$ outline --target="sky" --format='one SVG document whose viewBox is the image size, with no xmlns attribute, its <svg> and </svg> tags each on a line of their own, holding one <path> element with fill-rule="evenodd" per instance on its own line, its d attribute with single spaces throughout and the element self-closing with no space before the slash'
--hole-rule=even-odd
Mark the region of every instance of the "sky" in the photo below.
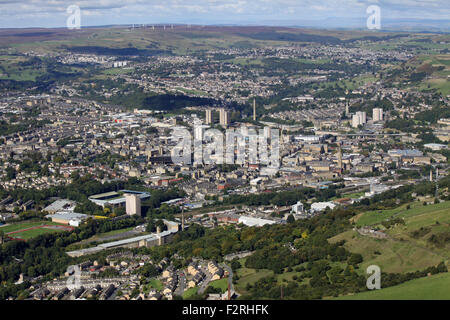
<svg viewBox="0 0 450 320">
<path fill-rule="evenodd" d="M 96 1 L 86 0 L 75 1 L 71 0 L 0 0 L 0 28 L 55 27 L 66 27 L 68 17 L 67 8 L 72 5 L 80 7 L 81 27 L 120 24 L 150 24 L 173 23 L 209 25 L 221 24 L 248 25 L 308 26 L 341 28 L 356 27 L 364 27 L 369 14 L 365 11 L 370 4 L 380 6 L 381 20 L 387 23 L 416 20 L 434 20 L 436 25 L 445 20 L 448 25 L 450 18 L 450 0 L 100 0 Z"/>
</svg>

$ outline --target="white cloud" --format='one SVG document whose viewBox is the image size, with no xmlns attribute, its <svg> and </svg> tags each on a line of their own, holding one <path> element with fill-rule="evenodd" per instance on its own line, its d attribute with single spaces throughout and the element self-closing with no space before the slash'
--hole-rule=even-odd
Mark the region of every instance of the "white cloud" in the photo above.
<svg viewBox="0 0 450 320">
<path fill-rule="evenodd" d="M 371 4 L 376 4 L 381 7 L 383 18 L 402 17 L 420 19 L 424 18 L 449 20 L 450 14 L 450 0 L 297 0 L 95 0 L 0 0 L 0 27 L 37 26 L 63 26 L 66 18 L 66 8 L 70 5 L 77 4 L 86 16 L 85 23 L 91 25 L 130 23 L 186 22 L 201 21 L 205 23 L 232 23 L 275 20 L 279 21 L 297 19 L 321 19 L 341 17 L 365 19 L 365 8 Z"/>
</svg>

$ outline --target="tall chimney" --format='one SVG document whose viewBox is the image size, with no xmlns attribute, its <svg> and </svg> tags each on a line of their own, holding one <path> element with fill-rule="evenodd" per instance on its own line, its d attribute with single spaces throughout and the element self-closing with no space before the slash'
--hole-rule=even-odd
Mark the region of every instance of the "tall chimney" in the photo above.
<svg viewBox="0 0 450 320">
<path fill-rule="evenodd" d="M 253 120 L 256 121 L 256 100 L 254 97 L 253 104 Z"/>
<path fill-rule="evenodd" d="M 338 157 L 338 166 L 340 171 L 342 172 L 343 167 L 342 162 L 342 150 L 340 145 L 339 144 Z"/>
<path fill-rule="evenodd" d="M 160 234 L 161 233 L 161 229 L 158 225 L 157 230 L 157 235 L 156 235 L 158 238 L 158 245 L 161 246 L 162 244 L 162 238 Z"/>
</svg>

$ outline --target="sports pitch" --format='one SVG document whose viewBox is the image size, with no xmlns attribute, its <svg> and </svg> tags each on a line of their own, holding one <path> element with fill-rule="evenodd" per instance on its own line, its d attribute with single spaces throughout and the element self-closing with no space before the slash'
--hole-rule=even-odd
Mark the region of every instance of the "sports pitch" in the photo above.
<svg viewBox="0 0 450 320">
<path fill-rule="evenodd" d="M 58 232 L 69 231 L 73 230 L 73 228 L 69 226 L 45 221 L 37 221 L 33 222 L 27 222 L 8 225 L 0 227 L 0 231 L 3 231 L 6 237 L 17 240 L 27 240 L 43 234 Z"/>
</svg>

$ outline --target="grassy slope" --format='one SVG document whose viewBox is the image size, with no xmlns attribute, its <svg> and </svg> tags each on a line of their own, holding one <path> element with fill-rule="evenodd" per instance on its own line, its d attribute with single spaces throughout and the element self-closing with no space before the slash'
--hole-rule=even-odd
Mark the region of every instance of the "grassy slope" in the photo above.
<svg viewBox="0 0 450 320">
<path fill-rule="evenodd" d="M 450 273 L 444 273 L 425 278 L 415 279 L 393 287 L 383 288 L 379 290 L 359 293 L 354 295 L 343 296 L 335 299 L 340 300 L 450 300 Z"/>
<path fill-rule="evenodd" d="M 208 286 L 210 286 L 214 288 L 220 288 L 222 291 L 222 293 L 226 291 L 228 287 L 228 278 L 224 278 L 222 279 L 213 281 L 208 284 Z"/>
<path fill-rule="evenodd" d="M 190 288 L 185 291 L 184 290 L 183 296 L 182 294 L 183 299 L 187 299 L 192 296 L 196 294 L 199 288 L 197 287 L 192 287 L 194 288 Z"/>
<path fill-rule="evenodd" d="M 370 212 L 364 213 L 357 221 L 357 226 L 370 225 L 377 225 L 382 221 L 390 217 L 401 217 L 405 220 L 405 225 L 398 225 L 393 227 L 386 232 L 390 237 L 387 239 L 377 239 L 366 236 L 362 236 L 355 231 L 351 230 L 338 235 L 330 239 L 331 242 L 342 240 L 346 240 L 345 247 L 352 252 L 363 254 L 364 261 L 361 266 L 360 272 L 364 272 L 368 265 L 374 264 L 379 265 L 384 272 L 407 272 L 421 270 L 427 267 L 436 265 L 442 261 L 450 260 L 450 245 L 443 248 L 437 248 L 429 243 L 427 239 L 433 234 L 448 230 L 450 221 L 450 203 L 446 202 L 435 205 L 423 206 L 420 203 L 412 204 L 410 210 L 406 210 L 406 205 L 400 207 L 393 210 L 389 210 Z M 411 236 L 411 232 L 421 227 L 428 227 L 432 230 L 426 236 L 416 239 Z M 439 226 L 435 223 L 439 220 Z"/>
<path fill-rule="evenodd" d="M 435 204 L 427 206 L 423 206 L 422 203 L 416 202 L 410 204 L 411 209 L 407 210 L 407 204 L 401 206 L 391 210 L 384 210 L 380 212 L 380 210 L 366 212 L 357 219 L 356 223 L 357 227 L 374 225 L 381 223 L 383 221 L 392 217 L 396 217 L 409 218 L 415 216 L 420 216 L 426 214 L 428 219 L 432 219 L 430 221 L 434 219 L 434 217 L 444 219 L 448 215 L 444 214 L 450 212 L 450 202 L 447 201 L 439 204 Z M 435 220 L 431 222 L 435 223 Z"/>
</svg>

